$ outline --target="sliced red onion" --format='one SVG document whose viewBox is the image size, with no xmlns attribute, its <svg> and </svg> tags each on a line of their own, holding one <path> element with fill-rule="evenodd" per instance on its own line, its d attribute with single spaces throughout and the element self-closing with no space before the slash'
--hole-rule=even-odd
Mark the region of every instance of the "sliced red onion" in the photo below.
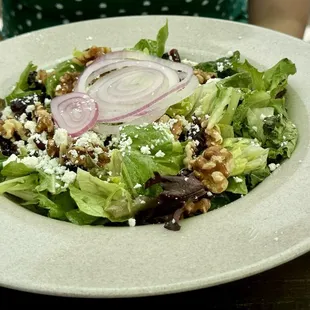
<svg viewBox="0 0 310 310">
<path fill-rule="evenodd" d="M 178 63 L 145 54 L 141 52 L 127 51 L 120 51 L 106 54 L 87 67 L 79 79 L 77 86 L 75 91 L 88 93 L 98 104 L 99 108 L 99 114 L 98 121 L 106 123 L 124 122 L 128 123 L 134 120 L 136 124 L 145 122 L 145 117 L 152 119 L 158 116 L 159 111 L 165 111 L 171 106 L 191 95 L 198 85 L 198 80 L 194 75 L 191 67 L 182 63 Z"/>
<path fill-rule="evenodd" d="M 84 93 L 75 92 L 56 97 L 52 99 L 51 104 L 51 110 L 54 120 L 58 127 L 63 128 L 67 130 L 69 135 L 73 137 L 79 136 L 88 130 L 92 128 L 96 123 L 98 119 L 99 111 L 98 106 L 94 99 L 90 97 Z"/>
</svg>

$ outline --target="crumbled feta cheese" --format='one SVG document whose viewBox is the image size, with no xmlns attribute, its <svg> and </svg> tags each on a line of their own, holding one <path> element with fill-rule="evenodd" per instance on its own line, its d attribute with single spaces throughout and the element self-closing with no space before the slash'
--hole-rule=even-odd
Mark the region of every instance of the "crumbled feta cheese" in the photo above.
<svg viewBox="0 0 310 310">
<path fill-rule="evenodd" d="M 207 190 L 207 195 L 208 197 L 212 197 L 213 196 L 212 192 L 208 191 Z"/>
<path fill-rule="evenodd" d="M 130 218 L 128 221 L 128 225 L 131 227 L 135 227 L 136 225 L 136 220 L 134 218 Z"/>
<path fill-rule="evenodd" d="M 97 155 L 104 153 L 103 152 L 102 148 L 98 147 L 95 147 L 94 149 L 94 153 Z"/>
<path fill-rule="evenodd" d="M 14 154 L 12 154 L 8 159 L 3 162 L 3 167 L 4 167 L 11 162 L 13 162 L 18 161 L 18 157 Z"/>
<path fill-rule="evenodd" d="M 77 158 L 78 156 L 78 152 L 77 151 L 73 149 L 74 150 L 70 150 L 68 153 L 71 155 L 72 155 L 73 158 Z"/>
<path fill-rule="evenodd" d="M 68 171 L 69 170 L 65 171 L 65 172 L 61 178 L 61 182 L 62 180 L 65 184 L 65 188 L 66 187 L 75 181 L 76 177 L 76 173 L 72 171 Z"/>
<path fill-rule="evenodd" d="M 26 121 L 25 125 L 24 123 L 24 128 L 28 130 L 32 133 L 35 133 L 36 127 L 36 122 L 32 121 Z"/>
<path fill-rule="evenodd" d="M 19 141 L 15 141 L 14 144 L 15 145 L 17 146 L 17 150 L 20 154 L 21 152 L 21 150 L 24 146 L 25 148 L 25 142 L 22 140 L 17 140 Z"/>
<path fill-rule="evenodd" d="M 27 119 L 27 115 L 28 114 L 24 113 L 19 117 L 19 120 L 23 125 Z"/>
<path fill-rule="evenodd" d="M 142 185 L 138 183 L 132 188 L 137 189 L 138 189 L 142 187 Z"/>
<path fill-rule="evenodd" d="M 28 167 L 31 168 L 35 169 L 38 165 L 39 161 L 38 157 L 30 156 L 28 156 L 23 158 L 19 161 Z"/>
<path fill-rule="evenodd" d="M 142 146 L 140 149 L 140 152 L 145 155 L 150 155 L 151 153 L 150 148 L 147 144 L 146 146 Z"/>
<path fill-rule="evenodd" d="M 193 66 L 193 67 L 197 65 L 198 63 L 187 59 L 183 59 L 182 61 L 181 59 L 181 62 L 188 65 Z"/>
<path fill-rule="evenodd" d="M 260 116 L 260 120 L 264 120 L 266 117 L 267 116 L 262 113 Z"/>
<path fill-rule="evenodd" d="M 10 107 L 9 106 L 5 107 L 2 111 L 2 114 L 1 119 L 4 120 L 8 119 L 9 118 L 13 118 L 13 116 L 14 118 L 13 113 Z"/>
<path fill-rule="evenodd" d="M 155 154 L 155 157 L 160 157 L 160 158 L 165 156 L 165 153 L 160 150 Z"/>
<path fill-rule="evenodd" d="M 104 139 L 94 132 L 93 131 L 89 131 L 85 133 L 78 138 L 75 143 L 76 146 L 87 147 L 94 145 L 102 145 L 104 140 Z"/>
<path fill-rule="evenodd" d="M 219 72 L 223 72 L 224 70 L 224 64 L 219 62 L 217 64 L 217 69 Z"/>
<path fill-rule="evenodd" d="M 227 57 L 232 57 L 233 56 L 233 52 L 232 51 L 228 51 L 227 53 Z"/>
<path fill-rule="evenodd" d="M 46 106 L 50 105 L 51 101 L 51 99 L 45 98 L 44 103 Z"/>
<path fill-rule="evenodd" d="M 238 177 L 233 177 L 233 179 L 234 179 L 236 183 L 242 183 L 243 182 L 242 178 Z"/>
<path fill-rule="evenodd" d="M 35 105 L 28 105 L 26 109 L 26 113 L 32 113 L 35 109 Z"/>
<path fill-rule="evenodd" d="M 53 137 L 54 140 L 57 147 L 59 147 L 61 145 L 68 145 L 68 134 L 67 130 L 66 130 L 62 128 L 57 128 Z"/>
<path fill-rule="evenodd" d="M 55 89 L 57 91 L 61 90 L 61 85 L 58 84 Z"/>
<path fill-rule="evenodd" d="M 272 172 L 277 169 L 280 165 L 281 164 L 279 164 L 272 163 L 268 165 L 271 172 Z"/>
</svg>

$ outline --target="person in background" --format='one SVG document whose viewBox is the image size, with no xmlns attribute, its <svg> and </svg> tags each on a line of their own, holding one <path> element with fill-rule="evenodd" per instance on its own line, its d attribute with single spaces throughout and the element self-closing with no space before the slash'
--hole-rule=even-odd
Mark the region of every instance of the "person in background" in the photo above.
<svg viewBox="0 0 310 310">
<path fill-rule="evenodd" d="M 2 35 L 4 39 L 8 38 L 37 29 L 84 20 L 109 17 L 120 16 L 161 14 L 168 15 L 186 15 L 207 17 L 231 20 L 241 22 L 245 22 L 283 32 L 302 39 L 307 24 L 310 6 L 310 0 L 197 0 L 81 0 L 57 0 L 53 1 L 41 0 L 2 0 L 3 4 L 2 14 L 3 16 L 3 24 Z M 212 29 L 207 29 L 204 31 L 212 31 Z"/>
</svg>

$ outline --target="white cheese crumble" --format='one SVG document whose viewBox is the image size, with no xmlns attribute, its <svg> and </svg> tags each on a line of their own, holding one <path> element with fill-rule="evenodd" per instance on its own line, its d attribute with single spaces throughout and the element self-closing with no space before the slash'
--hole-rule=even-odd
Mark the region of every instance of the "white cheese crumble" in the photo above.
<svg viewBox="0 0 310 310">
<path fill-rule="evenodd" d="M 165 156 L 165 153 L 160 150 L 155 154 L 155 157 L 157 157 L 161 158 Z"/>
<path fill-rule="evenodd" d="M 44 103 L 46 106 L 50 105 L 51 101 L 51 99 L 45 98 Z"/>
<path fill-rule="evenodd" d="M 136 220 L 134 218 L 130 218 L 128 221 L 128 225 L 131 227 L 135 227 L 136 225 Z"/>
<path fill-rule="evenodd" d="M 25 148 L 25 142 L 22 140 L 17 140 L 19 141 L 15 141 L 14 143 L 17 147 L 17 150 L 20 154 L 21 152 L 21 150 L 24 146 Z"/>
<path fill-rule="evenodd" d="M 26 122 L 27 118 L 27 114 L 25 113 L 24 113 L 19 117 L 19 121 L 23 124 Z"/>
<path fill-rule="evenodd" d="M 234 179 L 236 183 L 242 183 L 243 182 L 242 178 L 237 177 L 233 177 L 233 179 Z"/>
<path fill-rule="evenodd" d="M 277 169 L 280 165 L 281 164 L 278 164 L 272 163 L 268 165 L 269 168 L 271 172 L 272 172 Z"/>
<path fill-rule="evenodd" d="M 224 71 L 224 67 L 223 63 L 218 62 L 217 65 L 217 69 L 219 72 L 223 72 Z"/>
<path fill-rule="evenodd" d="M 26 109 L 26 113 L 32 113 L 35 109 L 35 105 L 28 105 Z"/>
<path fill-rule="evenodd" d="M 228 51 L 227 53 L 227 57 L 232 57 L 233 55 L 233 51 Z"/>
<path fill-rule="evenodd" d="M 24 128 L 28 130 L 32 133 L 35 133 L 36 127 L 36 122 L 32 121 L 26 121 L 25 125 L 24 123 Z"/>
<path fill-rule="evenodd" d="M 67 130 L 66 130 L 62 128 L 57 128 L 55 131 L 53 138 L 57 147 L 59 147 L 61 145 L 68 145 L 68 134 Z"/>
<path fill-rule="evenodd" d="M 76 140 L 75 145 L 78 146 L 85 147 L 89 147 L 95 145 L 102 145 L 102 141 L 105 140 L 98 136 L 99 135 L 92 131 L 88 131 L 82 135 Z"/>
<path fill-rule="evenodd" d="M 39 162 L 39 158 L 31 156 L 28 156 L 23 158 L 19 161 L 28 167 L 31 168 L 35 169 L 38 166 Z"/>
<path fill-rule="evenodd" d="M 140 149 L 140 152 L 145 155 L 150 155 L 151 153 L 150 148 L 147 144 L 146 146 L 142 146 Z"/>
<path fill-rule="evenodd" d="M 181 59 L 181 62 L 188 65 L 193 66 L 193 67 L 197 65 L 198 63 L 187 59 L 183 59 L 182 61 Z"/>
<path fill-rule="evenodd" d="M 1 119 L 4 120 L 8 119 L 9 118 L 13 118 L 13 116 L 14 118 L 13 113 L 10 107 L 9 106 L 5 107 L 2 111 L 2 114 Z"/>
<path fill-rule="evenodd" d="M 72 171 L 68 171 L 69 170 L 65 171 L 65 172 L 61 178 L 61 182 L 62 180 L 65 184 L 65 188 L 66 187 L 75 181 L 76 177 L 76 173 Z"/>
<path fill-rule="evenodd" d="M 264 120 L 266 117 L 267 116 L 262 113 L 260 116 L 260 120 Z"/>
<path fill-rule="evenodd" d="M 142 187 L 142 185 L 138 183 L 132 188 L 137 189 L 138 189 Z"/>
<path fill-rule="evenodd" d="M 61 90 L 61 85 L 58 84 L 55 89 L 57 91 Z"/>
</svg>

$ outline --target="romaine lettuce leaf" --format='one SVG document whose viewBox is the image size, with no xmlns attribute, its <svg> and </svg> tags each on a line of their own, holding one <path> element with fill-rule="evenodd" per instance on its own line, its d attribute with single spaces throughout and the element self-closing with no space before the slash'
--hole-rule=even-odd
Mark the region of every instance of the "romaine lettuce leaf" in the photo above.
<svg viewBox="0 0 310 310">
<path fill-rule="evenodd" d="M 66 216 L 68 220 L 72 223 L 79 225 L 89 225 L 93 223 L 97 220 L 98 220 L 98 217 L 95 217 L 87 214 L 77 209 L 76 209 L 66 212 Z"/>
<path fill-rule="evenodd" d="M 233 164 L 232 171 L 229 176 L 238 176 L 244 174 L 248 174 L 253 171 L 266 168 L 267 163 L 267 159 L 269 150 L 261 147 L 258 142 L 252 139 L 242 138 L 228 138 L 223 141 L 223 146 L 231 152 L 233 157 Z"/>
<path fill-rule="evenodd" d="M 216 99 L 215 100 L 210 114 L 210 118 L 208 119 L 208 123 L 207 128 L 212 129 L 215 125 L 220 124 L 230 125 L 232 121 L 239 102 L 241 95 L 236 88 L 228 87 L 230 88 L 219 88 Z"/>
<path fill-rule="evenodd" d="M 36 186 L 37 186 L 39 181 L 38 174 L 34 173 L 26 176 L 12 178 L 8 178 L 3 182 L 0 183 L 0 194 L 2 194 L 7 192 L 18 191 L 31 191 L 31 193 Z"/>
<path fill-rule="evenodd" d="M 184 99 L 180 102 L 170 107 L 166 112 L 166 114 L 173 118 L 177 115 L 183 116 L 186 117 L 189 115 L 191 115 L 194 108 L 197 104 L 199 99 L 201 98 L 202 90 L 206 84 L 203 85 L 196 88 L 192 95 Z"/>
<path fill-rule="evenodd" d="M 251 173 L 247 175 L 247 180 L 248 188 L 252 189 L 255 187 L 270 175 L 270 171 L 268 167 L 266 167 L 261 169 L 252 171 Z"/>
<path fill-rule="evenodd" d="M 13 162 L 10 162 L 4 166 L 1 172 L 2 175 L 8 177 L 17 177 L 26 176 L 36 171 L 35 170 L 35 169 L 29 167 L 22 163 L 19 163 L 15 161 L 11 161 Z"/>
</svg>

